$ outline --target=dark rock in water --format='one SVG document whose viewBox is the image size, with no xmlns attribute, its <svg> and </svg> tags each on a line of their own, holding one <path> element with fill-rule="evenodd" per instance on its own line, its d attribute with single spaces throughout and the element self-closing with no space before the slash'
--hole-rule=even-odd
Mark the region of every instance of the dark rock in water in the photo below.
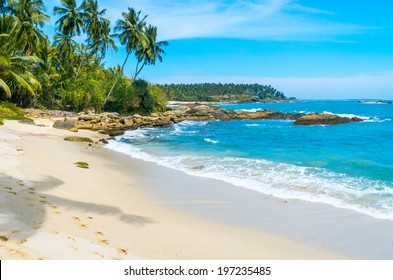
<svg viewBox="0 0 393 280">
<path fill-rule="evenodd" d="M 297 119 L 294 123 L 296 125 L 323 125 L 340 124 L 344 124 L 352 122 L 358 122 L 363 120 L 359 118 L 352 118 L 352 119 L 345 117 L 341 117 L 336 115 L 330 114 L 308 114 L 310 115 L 305 115 Z"/>
<path fill-rule="evenodd" d="M 105 144 L 106 144 L 110 143 L 105 139 L 101 139 L 98 141 L 100 141 Z"/>
<path fill-rule="evenodd" d="M 105 131 L 110 135 L 108 136 L 112 136 L 111 137 L 122 135 L 124 134 L 124 130 L 120 129 L 109 129 Z"/>
<path fill-rule="evenodd" d="M 73 137 L 68 137 L 64 138 L 65 141 L 78 142 L 94 143 L 92 139 L 85 137 L 71 136 Z"/>
<path fill-rule="evenodd" d="M 350 119 L 354 122 L 361 122 L 365 120 L 362 119 L 357 117 L 353 117 Z"/>
</svg>

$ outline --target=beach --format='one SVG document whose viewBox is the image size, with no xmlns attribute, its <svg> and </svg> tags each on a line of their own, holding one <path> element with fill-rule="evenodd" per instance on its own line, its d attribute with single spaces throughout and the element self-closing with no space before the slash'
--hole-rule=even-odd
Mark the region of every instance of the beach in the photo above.
<svg viewBox="0 0 393 280">
<path fill-rule="evenodd" d="M 153 192 L 157 186 L 140 184 L 154 181 L 146 180 L 157 173 L 165 172 L 165 168 L 151 164 L 105 149 L 99 144 L 76 143 L 64 141 L 64 137 L 77 135 L 91 138 L 96 142 L 103 137 L 95 132 L 82 130 L 77 133 L 54 129 L 51 120 L 34 120 L 39 126 L 20 123 L 16 121 L 6 121 L 4 126 L 0 126 L 0 147 L 1 163 L 0 167 L 1 233 L 0 259 L 7 259 L 342 259 L 348 256 L 283 236 L 244 226 L 237 226 L 207 218 L 175 206 L 168 201 L 175 201 L 179 205 L 191 200 L 205 205 L 216 204 L 192 194 L 182 201 L 177 197 L 169 198 Z M 90 169 L 79 168 L 73 164 L 80 161 L 88 162 Z M 196 181 L 192 176 L 182 174 L 189 182 Z M 217 184 L 214 180 L 203 179 L 210 184 Z M 166 195 L 171 195 L 170 185 Z M 177 174 L 169 172 L 168 177 Z M 160 181 L 161 186 L 165 186 L 165 182 Z M 129 170 L 137 170 L 137 174 Z"/>
</svg>

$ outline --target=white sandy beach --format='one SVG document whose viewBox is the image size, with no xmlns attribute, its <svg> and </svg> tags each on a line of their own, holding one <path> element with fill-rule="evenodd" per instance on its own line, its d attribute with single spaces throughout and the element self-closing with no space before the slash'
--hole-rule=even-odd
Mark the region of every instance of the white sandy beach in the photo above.
<svg viewBox="0 0 393 280">
<path fill-rule="evenodd" d="M 97 142 L 91 146 L 85 143 L 66 142 L 62 139 L 67 136 L 87 136 L 97 141 L 102 135 L 89 131 L 80 131 L 76 133 L 52 128 L 52 120 L 34 120 L 42 126 L 23 124 L 16 121 L 5 121 L 5 125 L 0 127 L 0 259 L 7 259 L 341 259 L 345 256 L 279 236 L 252 229 L 222 224 L 198 217 L 187 212 L 167 207 L 164 202 L 144 190 L 144 186 L 137 185 L 138 180 L 129 175 L 129 170 L 141 162 L 104 149 Z M 82 160 L 89 164 L 90 169 L 80 169 L 73 164 Z M 152 170 L 144 170 L 138 176 L 148 176 Z"/>
</svg>

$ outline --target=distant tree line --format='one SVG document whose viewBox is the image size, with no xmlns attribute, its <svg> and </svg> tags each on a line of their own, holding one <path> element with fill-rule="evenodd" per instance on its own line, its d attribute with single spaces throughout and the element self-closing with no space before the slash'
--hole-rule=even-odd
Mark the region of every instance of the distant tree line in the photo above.
<svg viewBox="0 0 393 280">
<path fill-rule="evenodd" d="M 269 98 L 272 99 L 284 99 L 286 98 L 283 92 L 277 90 L 270 85 L 250 84 L 238 84 L 230 83 L 226 84 L 216 83 L 198 83 L 194 84 L 170 84 L 158 85 L 167 96 L 168 100 L 183 101 L 235 101 L 235 100 L 239 101 L 249 99 L 256 97 L 263 99 Z"/>
<path fill-rule="evenodd" d="M 52 41 L 44 32 L 43 28 L 50 19 L 43 0 L 0 0 L 0 100 L 11 102 L 21 107 L 32 106 L 46 108 L 78 111 L 89 108 L 94 108 L 98 111 L 102 110 L 124 112 L 149 112 L 161 108 L 166 96 L 159 88 L 137 79 L 138 75 L 146 65 L 153 65 L 158 61 L 162 61 L 163 49 L 167 42 L 157 42 L 157 27 L 146 23 L 146 17 L 132 8 L 127 9 L 117 21 L 112 33 L 109 19 L 105 17 L 106 9 L 100 9 L 98 0 L 83 0 L 78 4 L 76 0 L 62 0 L 54 9 L 55 35 Z M 116 38 L 126 50 L 126 56 L 121 66 L 109 68 L 102 63 L 108 51 L 117 51 Z M 134 73 L 127 77 L 124 72 L 124 67 L 132 54 L 136 62 Z M 85 39 L 83 43 L 78 43 L 77 37 Z"/>
</svg>

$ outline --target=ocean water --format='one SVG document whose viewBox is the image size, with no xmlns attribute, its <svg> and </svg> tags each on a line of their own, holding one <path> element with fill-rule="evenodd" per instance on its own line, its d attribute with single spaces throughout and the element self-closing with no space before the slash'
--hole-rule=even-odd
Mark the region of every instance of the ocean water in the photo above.
<svg viewBox="0 0 393 280">
<path fill-rule="evenodd" d="M 377 218 L 393 220 L 393 104 L 361 104 L 357 100 L 339 101 L 318 100 L 295 103 L 280 103 L 224 104 L 220 106 L 228 109 L 254 111 L 268 109 L 284 112 L 326 112 L 346 116 L 356 116 L 362 118 L 364 122 L 339 125 L 295 126 L 292 121 L 258 120 L 216 121 L 203 122 L 187 121 L 174 125 L 170 128 L 146 128 L 130 131 L 109 142 L 106 147 L 131 156 L 183 171 L 189 174 L 222 180 L 243 188 L 285 199 L 298 199 L 310 202 L 326 203 L 337 207 L 349 209 Z"/>
</svg>

